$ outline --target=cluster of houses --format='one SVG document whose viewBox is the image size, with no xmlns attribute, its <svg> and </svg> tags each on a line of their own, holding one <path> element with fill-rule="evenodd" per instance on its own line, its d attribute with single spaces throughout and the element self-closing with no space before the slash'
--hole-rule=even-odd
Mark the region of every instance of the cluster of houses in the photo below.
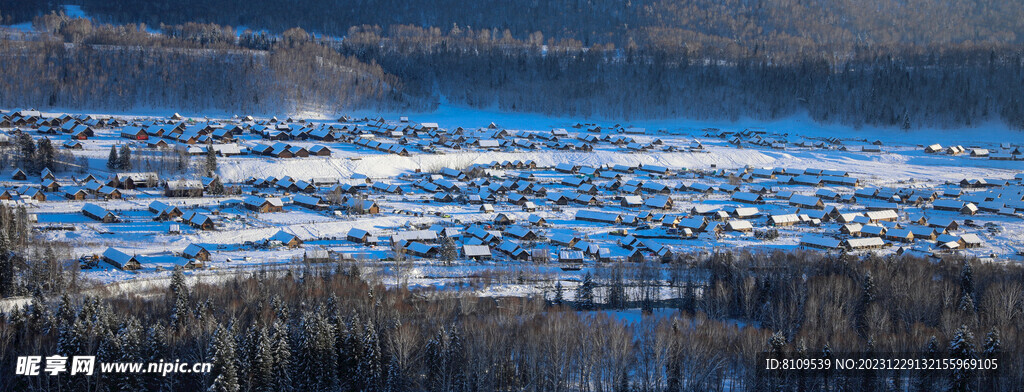
<svg viewBox="0 0 1024 392">
<path fill-rule="evenodd" d="M 162 181 L 156 172 L 125 172 L 110 174 L 90 173 L 81 178 L 72 177 L 59 179 L 50 169 L 44 168 L 38 176 L 38 181 L 21 169 L 15 169 L 10 179 L 24 183 L 16 187 L 4 189 L 0 188 L 0 200 L 43 202 L 49 200 L 103 200 L 122 199 L 122 191 L 163 187 L 165 197 L 202 197 L 204 190 L 208 189 L 214 178 L 204 177 L 200 180 L 183 179 Z"/>
<path fill-rule="evenodd" d="M 789 148 L 816 149 L 824 149 L 844 151 L 857 151 L 865 153 L 881 153 L 883 144 L 880 140 L 869 141 L 865 140 L 854 141 L 831 137 L 808 138 L 794 137 L 785 133 L 781 134 L 772 132 L 759 128 L 749 128 L 742 131 L 725 131 L 715 128 L 704 128 L 703 132 L 705 137 L 722 139 L 737 147 L 748 146 L 757 146 L 779 150 L 785 150 Z"/>
<path fill-rule="evenodd" d="M 396 214 L 412 202 L 444 207 L 459 218 L 444 216 L 377 232 L 353 227 L 345 236 L 349 247 L 379 247 L 420 258 L 455 257 L 476 260 L 500 259 L 577 264 L 587 261 L 627 261 L 666 260 L 685 248 L 771 241 L 766 233 L 780 231 L 794 243 L 810 248 L 855 251 L 907 246 L 945 252 L 986 246 L 976 221 L 991 217 L 1020 217 L 1024 209 L 1024 173 L 1012 179 L 973 178 L 937 187 L 873 187 L 849 171 L 809 168 L 671 168 L 654 164 L 585 165 L 569 161 L 545 167 L 530 159 L 498 161 L 374 180 L 358 174 L 348 178 L 253 177 L 235 185 L 242 195 L 204 203 L 194 200 L 204 198 L 217 178 L 162 178 L 153 172 L 129 172 L 66 178 L 46 169 L 36 176 L 15 169 L 8 186 L 0 189 L 0 199 L 16 202 L 82 201 L 80 213 L 98 228 L 148 221 L 206 231 L 227 230 L 232 220 L 290 211 L 361 220 L 363 215 Z M 119 137 L 156 148 L 179 146 L 196 155 L 212 149 L 221 156 L 249 154 L 278 158 L 329 157 L 337 143 L 398 155 L 471 149 L 489 151 L 546 149 L 588 151 L 598 148 L 630 152 L 671 151 L 703 152 L 706 146 L 696 140 L 663 140 L 649 137 L 643 128 L 576 123 L 572 130 L 512 131 L 493 124 L 479 129 L 444 129 L 433 123 L 342 118 L 335 123 L 249 118 L 196 122 L 181 118 L 134 120 L 63 115 L 52 119 L 29 109 L 4 114 L 2 126 L 73 135 L 64 147 L 81 149 L 83 140 L 116 132 Z M 856 145 L 863 152 L 881 151 L 881 142 L 840 140 L 836 138 L 798 139 L 757 129 L 733 132 L 705 129 L 705 135 L 739 146 L 751 145 L 777 149 L 796 148 L 848 149 Z M 167 262 L 189 268 L 202 268 L 210 261 L 210 249 L 195 243 L 172 255 L 140 254 L 109 248 L 101 258 L 117 268 L 129 270 Z M 302 248 L 302 240 L 282 229 L 262 242 L 267 247 Z M 994 151 L 955 150 L 929 145 L 928 152 L 993 158 Z M 307 249 L 304 257 L 312 261 L 331 257 L 324 249 Z M 1019 157 L 1019 147 L 1006 144 L 996 153 Z M 135 202 L 144 192 L 151 201 Z M 133 201 L 109 202 L 127 196 Z"/>
<path fill-rule="evenodd" d="M 993 160 L 1002 160 L 1006 161 L 1015 160 L 1024 160 L 1024 146 L 1003 141 L 997 149 L 993 149 L 977 147 L 966 148 L 961 145 L 953 145 L 945 147 L 938 143 L 929 145 L 924 148 L 924 152 L 930 154 L 965 155 L 975 158 L 985 158 Z"/>
</svg>

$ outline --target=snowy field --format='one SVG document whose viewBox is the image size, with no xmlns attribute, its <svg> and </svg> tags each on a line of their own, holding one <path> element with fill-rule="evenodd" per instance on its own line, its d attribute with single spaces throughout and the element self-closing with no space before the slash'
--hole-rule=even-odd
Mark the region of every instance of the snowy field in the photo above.
<svg viewBox="0 0 1024 392">
<path fill-rule="evenodd" d="M 389 281 L 444 288 L 467 288 L 486 277 L 509 281 L 480 289 L 488 295 L 521 295 L 549 291 L 551 283 L 535 284 L 521 277 L 555 275 L 571 283 L 599 263 L 620 260 L 666 261 L 675 256 L 726 249 L 767 251 L 816 246 L 826 252 L 914 252 L 929 256 L 960 252 L 1000 262 L 1020 262 L 1024 244 L 1024 135 L 1003 129 L 955 131 L 902 131 L 812 126 L 800 119 L 773 123 L 744 122 L 729 124 L 660 121 L 623 124 L 447 108 L 403 120 L 400 114 L 356 113 L 345 119 L 199 118 L 129 115 L 43 113 L 13 110 L 6 113 L 0 130 L 12 141 L 21 133 L 50 140 L 73 157 L 73 163 L 87 165 L 53 173 L 54 186 L 38 173 L 22 173 L 17 166 L 3 169 L 0 180 L 8 205 L 26 205 L 42 238 L 72 244 L 75 258 L 99 260 L 83 273 L 99 283 L 160 279 L 176 266 L 190 266 L 195 276 L 341 260 L 389 271 Z M 209 145 L 218 151 L 216 178 L 236 194 L 212 195 L 202 171 Z M 138 162 L 132 170 L 109 170 L 106 165 L 110 147 L 128 145 Z M 201 185 L 202 197 L 177 197 L 164 191 L 177 179 Z M 112 248 L 138 263 L 138 269 L 118 268 L 108 252 Z M 189 167 L 182 171 L 158 162 L 178 155 L 188 155 Z M 125 179 L 158 176 L 152 187 L 125 185 Z M 97 207 L 115 218 L 105 222 L 83 212 Z M 178 213 L 163 217 L 155 206 L 168 207 Z M 187 251 L 190 245 L 208 252 L 207 258 Z M 268 202 L 270 211 L 252 203 Z"/>
</svg>

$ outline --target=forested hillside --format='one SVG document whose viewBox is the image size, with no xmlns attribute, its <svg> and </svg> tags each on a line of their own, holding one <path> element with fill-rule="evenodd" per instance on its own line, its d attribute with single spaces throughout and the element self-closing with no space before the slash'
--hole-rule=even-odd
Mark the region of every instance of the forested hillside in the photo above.
<svg viewBox="0 0 1024 392">
<path fill-rule="evenodd" d="M 305 268 L 282 272 L 262 271 L 227 279 L 218 284 L 188 284 L 182 271 L 175 272 L 168 287 L 116 298 L 35 295 L 29 305 L 0 317 L 0 368 L 12 369 L 16 357 L 44 352 L 65 355 L 96 355 L 98 362 L 142 362 L 174 357 L 188 363 L 213 362 L 214 373 L 124 375 L 107 373 L 96 376 L 16 377 L 0 385 L 1 391 L 102 390 L 319 391 L 509 391 L 693 391 L 736 390 L 751 391 L 1014 390 L 1021 380 L 1020 270 L 1019 266 L 949 260 L 939 263 L 912 257 L 841 259 L 811 254 L 777 253 L 770 255 L 720 253 L 693 267 L 709 276 L 700 296 L 689 282 L 676 280 L 689 272 L 673 273 L 674 300 L 658 305 L 678 307 L 678 314 L 629 323 L 615 317 L 614 292 L 623 290 L 622 272 L 593 280 L 588 274 L 573 295 L 576 301 L 563 301 L 560 292 L 552 299 L 497 298 L 385 287 L 358 267 Z M 765 352 L 828 357 L 862 353 L 920 353 L 920 358 L 998 359 L 998 371 L 940 371 L 880 370 L 868 378 L 838 371 L 793 379 L 765 379 L 756 355 Z"/>
<path fill-rule="evenodd" d="M 621 118 L 773 119 L 806 112 L 819 121 L 907 128 L 973 126 L 993 120 L 1024 128 L 1024 102 L 1017 96 L 1024 85 L 1024 1 L 850 0 L 834 1 L 750 0 L 632 1 L 539 1 L 517 2 L 448 0 L 428 3 L 376 0 L 353 2 L 323 1 L 221 1 L 197 3 L 186 1 L 82 0 L 82 7 L 95 21 L 119 24 L 138 23 L 179 38 L 185 25 L 208 22 L 202 34 L 191 36 L 203 46 L 220 41 L 250 49 L 269 50 L 293 28 L 342 39 L 324 38 L 318 44 L 337 50 L 347 59 L 368 66 L 391 94 L 369 94 L 364 100 L 328 102 L 330 94 L 313 94 L 339 110 L 358 103 L 393 107 L 428 108 L 443 98 L 458 104 L 572 116 L 597 116 Z M 61 7 L 52 1 L 0 1 L 0 17 L 7 22 L 34 20 Z M 235 30 L 227 26 L 243 26 L 261 33 L 242 33 L 235 43 Z M 245 108 L 270 106 L 266 101 L 256 106 L 232 99 L 232 105 Z M 350 80 L 334 86 L 345 88 L 365 85 Z M 253 70 L 228 71 L 239 79 Z M 57 27 L 51 29 L 66 40 L 74 40 Z M 188 105 L 211 107 L 202 98 Z"/>
<path fill-rule="evenodd" d="M 737 45 L 747 50 L 798 53 L 814 47 L 833 49 L 864 45 L 973 43 L 986 42 L 1021 43 L 1024 38 L 1024 3 L 1020 0 L 836 0 L 832 1 L 762 0 L 557 0 L 553 1 L 447 0 L 424 2 L 389 0 L 342 1 L 338 0 L 298 0 L 286 2 L 263 0 L 182 1 L 178 0 L 77 0 L 89 14 L 119 23 L 176 24 L 199 22 L 267 29 L 278 32 L 297 26 L 323 34 L 342 35 L 351 27 L 365 24 L 385 26 L 402 24 L 438 27 L 447 30 L 453 26 L 505 30 L 517 38 L 524 38 L 536 32 L 558 39 L 577 39 L 585 45 L 611 43 L 624 48 L 631 40 L 642 46 L 685 41 L 698 45 Z M 10 16 L 26 21 L 62 3 L 49 0 L 5 0 L 0 3 Z"/>
<path fill-rule="evenodd" d="M 177 110 L 274 113 L 286 113 L 300 111 L 331 112 L 340 107 L 405 107 L 409 101 L 398 91 L 400 82 L 377 66 L 365 63 L 313 42 L 303 33 L 258 49 L 237 46 L 235 34 L 218 26 L 191 24 L 167 27 L 167 35 L 151 35 L 138 26 L 92 25 L 88 20 L 51 16 L 37 19 L 38 28 L 55 35 L 22 39 L 11 37 L 0 39 L 0 105 L 117 110 L 173 107 Z"/>
</svg>

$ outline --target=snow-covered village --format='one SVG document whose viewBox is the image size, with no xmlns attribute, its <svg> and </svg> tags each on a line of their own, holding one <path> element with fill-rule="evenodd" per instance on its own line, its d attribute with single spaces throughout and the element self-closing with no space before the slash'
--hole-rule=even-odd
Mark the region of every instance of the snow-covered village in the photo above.
<svg viewBox="0 0 1024 392">
<path fill-rule="evenodd" d="M 32 159 L 8 161 L 1 197 L 9 208 L 24 208 L 42 238 L 71 243 L 86 278 L 107 282 L 165 275 L 178 266 L 191 270 L 215 270 L 340 261 L 386 266 L 407 258 L 418 268 L 409 278 L 421 285 L 439 285 L 430 276 L 471 275 L 477 270 L 525 267 L 577 271 L 584 266 L 610 262 L 670 261 L 683 255 L 708 254 L 726 248 L 764 252 L 805 247 L 831 253 L 907 253 L 936 258 L 955 253 L 1019 263 L 1024 252 L 1024 143 L 957 143 L 907 144 L 892 140 L 827 137 L 759 128 L 667 130 L 592 123 L 554 124 L 548 129 L 509 129 L 492 122 L 484 127 L 439 127 L 437 123 L 411 121 L 407 118 L 340 118 L 335 121 L 244 117 L 188 119 L 176 114 L 161 118 L 60 114 L 17 109 L 1 121 L 9 150 L 51 149 L 49 161 L 65 169 L 58 173 Z M 519 287 L 514 289 L 541 292 L 542 287 Z"/>
<path fill-rule="evenodd" d="M 1021 391 L 1024 381 L 1024 16 L 1020 1 L 761 0 L 397 1 L 256 0 L 187 2 L 167 0 L 0 0 L 0 392 L 82 391 L 338 392 L 471 391 L 592 392 Z"/>
</svg>

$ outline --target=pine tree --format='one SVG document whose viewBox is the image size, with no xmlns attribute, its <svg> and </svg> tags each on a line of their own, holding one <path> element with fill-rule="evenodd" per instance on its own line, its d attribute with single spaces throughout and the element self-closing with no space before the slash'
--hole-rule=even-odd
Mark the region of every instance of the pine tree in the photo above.
<svg viewBox="0 0 1024 392">
<path fill-rule="evenodd" d="M 35 160 L 36 156 L 36 146 L 31 136 L 26 133 L 22 133 L 16 138 L 20 153 L 19 159 L 21 164 L 29 174 L 38 174 L 41 169 Z"/>
<path fill-rule="evenodd" d="M 168 356 L 165 331 L 161 324 L 152 324 L 146 331 L 143 346 L 143 351 L 140 356 L 142 360 L 150 363 L 154 363 L 166 360 Z M 148 374 L 144 380 L 145 390 L 168 390 L 171 385 L 172 379 L 163 376 L 158 374 Z"/>
<path fill-rule="evenodd" d="M 184 274 L 184 270 L 180 266 L 176 266 L 173 270 L 169 286 L 169 290 L 173 296 L 188 296 L 188 289 L 185 278 Z"/>
<path fill-rule="evenodd" d="M 174 298 L 174 302 L 171 309 L 170 324 L 172 329 L 177 329 L 183 326 L 185 321 L 187 319 L 189 312 L 189 307 L 187 299 L 184 295 L 176 295 Z"/>
<path fill-rule="evenodd" d="M 458 250 L 455 243 L 454 239 L 450 237 L 445 237 L 441 244 L 439 253 L 442 259 L 446 265 L 450 265 L 454 260 L 458 258 Z"/>
<path fill-rule="evenodd" d="M 683 360 L 680 345 L 681 340 L 680 335 L 680 329 L 678 319 L 672 321 L 671 332 L 668 354 L 668 360 L 666 364 L 666 392 L 680 392 L 682 389 L 682 364 Z"/>
<path fill-rule="evenodd" d="M 88 326 L 84 323 L 82 319 L 76 319 L 70 324 L 61 324 L 58 337 L 57 348 L 57 353 L 62 356 L 68 357 L 91 354 L 89 351 L 89 333 Z M 81 387 L 86 380 L 84 375 L 77 374 L 73 376 L 69 375 L 65 376 L 64 390 L 84 390 Z"/>
<path fill-rule="evenodd" d="M 255 337 L 256 347 L 251 368 L 253 377 L 252 388 L 254 391 L 261 392 L 266 391 L 268 392 L 273 391 L 274 373 L 280 369 L 275 368 L 275 345 L 266 326 L 261 326 L 257 328 L 257 332 Z"/>
<path fill-rule="evenodd" d="M 694 285 L 693 279 L 691 274 L 687 274 L 686 285 L 684 289 L 682 304 L 682 310 L 692 314 L 696 309 L 697 300 L 696 293 L 696 289 Z"/>
<path fill-rule="evenodd" d="M 270 390 L 285 392 L 292 390 L 292 357 L 291 346 L 288 328 L 284 321 L 280 320 L 275 320 L 273 328 L 273 333 L 271 338 L 275 371 L 275 375 Z"/>
<path fill-rule="evenodd" d="M 70 326 L 75 320 L 76 316 L 75 308 L 71 301 L 70 295 L 66 292 L 61 295 L 61 300 L 58 306 L 57 313 L 57 321 L 62 325 Z"/>
<path fill-rule="evenodd" d="M 961 292 L 969 297 L 971 301 L 971 308 L 977 308 L 977 299 L 973 276 L 973 270 L 969 261 L 964 261 L 960 277 L 960 282 Z"/>
<path fill-rule="evenodd" d="M 378 391 L 382 390 L 384 378 L 383 359 L 383 355 L 378 334 L 373 322 L 368 320 L 364 329 L 362 341 L 363 354 L 360 359 L 359 374 L 366 386 L 365 390 L 370 391 Z"/>
<path fill-rule="evenodd" d="M 207 145 L 205 157 L 205 171 L 207 176 L 214 177 L 218 169 L 217 159 L 217 155 L 215 150 L 212 141 Z"/>
<path fill-rule="evenodd" d="M 55 165 L 56 152 L 51 141 L 47 138 L 43 138 L 38 141 L 36 152 L 35 166 L 41 171 L 45 168 L 53 169 Z"/>
<path fill-rule="evenodd" d="M 874 302 L 876 294 L 875 295 L 876 290 L 871 273 L 867 272 L 865 275 L 862 285 L 862 292 L 855 309 L 855 326 L 857 331 L 863 336 L 867 336 L 866 313 L 869 306 Z"/>
<path fill-rule="evenodd" d="M 998 359 L 1002 353 L 1001 340 L 999 330 L 993 327 L 991 331 L 987 333 L 985 341 L 982 348 L 982 357 L 986 359 Z M 1001 376 L 1003 371 L 998 367 L 985 373 L 986 386 L 984 390 L 996 391 L 1001 390 L 1000 383 Z"/>
<path fill-rule="evenodd" d="M 211 361 L 213 365 L 215 377 L 213 382 L 207 391 L 212 392 L 238 392 L 240 388 L 235 366 L 235 340 L 231 333 L 231 329 L 220 324 L 211 343 L 211 347 L 209 351 L 213 353 Z"/>
<path fill-rule="evenodd" d="M 295 356 L 295 362 L 297 389 L 307 391 L 331 391 L 337 389 L 339 381 L 337 374 L 337 354 L 335 350 L 335 337 L 333 329 L 328 320 L 322 314 L 318 311 L 305 314 L 302 318 L 298 349 Z"/>
<path fill-rule="evenodd" d="M 964 325 L 958 328 L 950 342 L 949 349 L 949 357 L 956 359 L 972 359 L 976 357 L 973 333 Z M 960 368 L 956 368 L 950 374 L 950 379 L 951 391 L 959 392 L 974 391 L 973 385 L 974 371 Z"/>
<path fill-rule="evenodd" d="M 216 195 L 220 195 L 225 193 L 225 188 L 219 177 L 214 177 L 211 181 L 208 187 L 209 193 Z"/>
<path fill-rule="evenodd" d="M 129 316 L 120 329 L 118 335 L 121 340 L 121 356 L 118 362 L 140 362 L 142 359 L 144 335 L 143 334 L 143 329 L 139 320 L 133 316 Z M 121 390 L 131 391 L 142 390 L 144 383 L 143 375 L 138 373 L 122 373 L 117 378 L 117 384 Z"/>
<path fill-rule="evenodd" d="M 624 309 L 627 303 L 622 267 L 621 263 L 613 267 L 611 282 L 608 293 L 607 303 L 610 308 L 615 309 Z"/>
<path fill-rule="evenodd" d="M 97 350 L 96 363 L 111 362 L 120 362 L 122 355 L 122 346 L 121 341 L 118 337 L 116 328 L 101 327 L 100 337 Z M 105 389 L 114 390 L 118 388 L 116 373 L 103 373 L 98 373 L 100 379 L 99 383 L 105 386 Z"/>
<path fill-rule="evenodd" d="M 592 275 L 588 271 L 584 276 L 583 280 L 576 290 L 575 301 L 578 309 L 585 310 L 593 309 L 594 303 L 594 292 L 593 294 L 594 286 Z"/>
<path fill-rule="evenodd" d="M 913 374 L 916 378 L 914 385 L 914 390 L 922 392 L 934 390 L 935 376 L 933 372 L 921 372 Z M 928 359 L 936 360 L 940 358 L 940 348 L 937 338 L 933 334 L 928 341 L 925 348 L 925 358 Z"/>
<path fill-rule="evenodd" d="M 1001 353 L 1001 348 L 1000 335 L 999 330 L 993 327 L 991 331 L 987 333 L 985 341 L 983 345 L 983 354 L 985 358 L 994 358 L 998 357 Z"/>
<path fill-rule="evenodd" d="M 771 358 L 777 359 L 781 360 L 785 358 L 786 354 L 786 350 L 787 340 L 781 332 L 776 332 L 768 339 L 768 349 Z"/>
<path fill-rule="evenodd" d="M 113 170 L 120 168 L 120 161 L 117 150 L 116 146 L 111 146 L 106 165 L 108 169 Z"/>
<path fill-rule="evenodd" d="M 29 309 L 26 315 L 30 331 L 40 335 L 47 335 L 55 325 L 56 321 L 45 299 L 39 286 L 36 286 L 33 292 L 33 296 L 30 305 Z"/>
<path fill-rule="evenodd" d="M 75 319 L 71 324 L 61 324 L 58 337 L 57 350 L 58 354 L 65 356 L 70 356 L 86 354 L 88 336 L 85 324 L 79 319 Z"/>
<path fill-rule="evenodd" d="M 338 372 L 339 378 L 348 382 L 347 389 L 353 389 L 357 390 L 362 388 L 362 380 L 360 380 L 357 373 L 360 359 L 363 353 L 361 341 L 360 340 L 362 324 L 357 314 L 353 314 L 351 319 L 347 322 L 338 319 L 336 328 L 338 339 L 342 340 L 337 344 L 339 348 Z"/>
<path fill-rule="evenodd" d="M 972 315 L 975 313 L 974 302 L 970 296 L 967 292 L 963 292 L 960 299 L 958 307 L 960 311 L 968 315 Z"/>
<path fill-rule="evenodd" d="M 447 335 L 442 326 L 438 331 L 431 339 L 427 341 L 424 347 L 425 364 L 427 365 L 427 385 L 426 389 L 441 391 L 446 389 L 447 384 L 444 379 L 446 367 L 444 352 L 445 352 L 445 342 Z"/>
<path fill-rule="evenodd" d="M 254 361 L 257 341 L 250 333 L 238 333 L 236 328 L 232 328 L 232 335 L 234 337 L 236 350 L 235 361 L 235 367 L 238 377 L 240 390 L 251 390 L 254 376 L 251 367 Z"/>
<path fill-rule="evenodd" d="M 127 171 L 132 170 L 132 159 L 130 147 L 125 143 L 121 148 L 118 155 L 118 169 Z"/>
<path fill-rule="evenodd" d="M 10 245 L 6 231 L 0 229 L 0 297 L 6 297 L 14 294 L 15 276 L 15 272 L 14 259 L 11 254 Z"/>
</svg>

